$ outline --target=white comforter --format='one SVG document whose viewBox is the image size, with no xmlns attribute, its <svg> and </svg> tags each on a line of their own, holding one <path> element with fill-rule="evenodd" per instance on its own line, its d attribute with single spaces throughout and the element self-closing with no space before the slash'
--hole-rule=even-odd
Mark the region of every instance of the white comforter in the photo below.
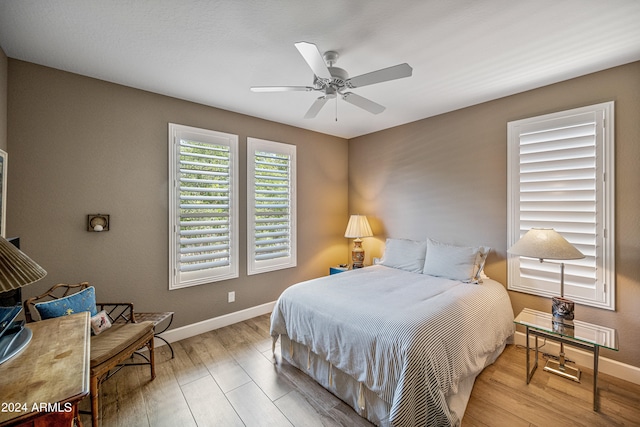
<svg viewBox="0 0 640 427">
<path fill-rule="evenodd" d="M 277 302 L 271 317 L 271 335 L 275 338 L 284 333 L 292 340 L 307 346 L 313 352 L 352 377 L 391 405 L 390 426 L 424 425 L 457 425 L 460 421 L 449 410 L 446 401 L 448 395 L 456 393 L 459 380 L 478 373 L 483 369 L 486 355 L 497 350 L 514 331 L 512 307 L 505 288 L 495 281 L 486 280 L 481 284 L 468 284 L 381 266 L 373 266 L 296 284 L 285 290 Z"/>
</svg>

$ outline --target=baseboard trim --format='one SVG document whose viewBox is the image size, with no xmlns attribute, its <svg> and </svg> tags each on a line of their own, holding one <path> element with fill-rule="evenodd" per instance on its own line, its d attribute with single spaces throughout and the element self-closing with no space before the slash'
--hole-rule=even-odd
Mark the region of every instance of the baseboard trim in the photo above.
<svg viewBox="0 0 640 427">
<path fill-rule="evenodd" d="M 640 368 L 600 356 L 598 366 L 599 373 L 604 373 L 629 382 L 640 385 Z M 593 354 L 567 345 L 564 347 L 566 357 L 571 360 L 577 365 L 591 369 L 593 368 Z M 545 347 L 541 351 L 552 354 L 559 354 L 560 344 L 547 339 Z M 515 344 L 518 345 L 526 346 L 526 334 L 521 332 L 516 332 L 515 337 Z M 530 337 L 530 347 L 535 348 L 534 337 Z"/>
<path fill-rule="evenodd" d="M 237 323 L 272 312 L 275 305 L 275 301 L 268 303 L 220 316 L 170 330 L 163 333 L 159 336 L 170 342 L 173 342 L 181 340 Z M 154 344 L 155 347 L 165 345 L 164 341 L 155 339 Z"/>
</svg>

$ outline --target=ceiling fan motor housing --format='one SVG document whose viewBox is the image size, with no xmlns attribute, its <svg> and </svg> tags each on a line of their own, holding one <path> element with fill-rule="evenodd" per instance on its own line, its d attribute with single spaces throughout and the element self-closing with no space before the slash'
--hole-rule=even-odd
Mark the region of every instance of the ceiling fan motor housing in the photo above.
<svg viewBox="0 0 640 427">
<path fill-rule="evenodd" d="M 335 85 L 341 88 L 345 86 L 345 83 L 349 76 L 346 70 L 336 67 L 329 67 L 329 70 L 332 77 L 331 84 Z"/>
<path fill-rule="evenodd" d="M 316 76 L 313 82 L 317 85 L 319 84 L 320 88 L 324 87 L 326 88 L 330 86 L 334 91 L 339 91 L 345 87 L 346 81 L 349 77 L 347 71 L 341 68 L 332 66 L 337 62 L 339 55 L 337 51 L 328 51 L 324 53 L 323 58 L 327 65 L 327 68 L 332 78 L 329 80 L 325 79 L 321 79 Z"/>
<path fill-rule="evenodd" d="M 346 86 L 346 82 L 349 77 L 347 71 L 341 68 L 335 67 L 327 67 L 330 73 L 332 78 L 330 79 L 324 79 L 314 76 L 314 84 L 317 89 L 329 88 L 330 87 L 336 91 L 342 90 Z"/>
</svg>

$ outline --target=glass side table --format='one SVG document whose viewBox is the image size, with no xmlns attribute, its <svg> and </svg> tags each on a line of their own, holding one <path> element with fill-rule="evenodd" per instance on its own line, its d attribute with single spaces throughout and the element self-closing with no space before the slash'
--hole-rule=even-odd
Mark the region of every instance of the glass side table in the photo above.
<svg viewBox="0 0 640 427">
<path fill-rule="evenodd" d="M 616 351 L 618 350 L 617 330 L 576 320 L 567 324 L 554 322 L 551 313 L 547 313 L 525 308 L 513 321 L 526 328 L 526 382 L 529 383 L 538 365 L 538 336 L 554 341 L 560 342 L 560 354 L 558 362 L 550 360 L 544 369 L 579 382 L 580 370 L 565 365 L 564 350 L 564 344 L 583 349 L 593 354 L 593 405 L 594 411 L 598 411 L 598 399 L 597 384 L 599 349 L 601 347 Z M 530 370 L 530 335 L 535 336 L 535 361 L 533 366 Z"/>
</svg>

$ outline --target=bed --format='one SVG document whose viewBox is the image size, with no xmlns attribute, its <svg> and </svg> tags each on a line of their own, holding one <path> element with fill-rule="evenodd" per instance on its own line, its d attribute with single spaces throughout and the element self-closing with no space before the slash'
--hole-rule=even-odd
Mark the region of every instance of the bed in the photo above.
<svg viewBox="0 0 640 427">
<path fill-rule="evenodd" d="M 271 333 L 275 347 L 278 338 L 283 358 L 309 375 L 324 387 L 344 401 L 363 417 L 380 426 L 458 426 L 462 419 L 476 376 L 501 354 L 507 341 L 514 333 L 513 314 L 509 298 L 503 285 L 488 278 L 480 279 L 479 254 L 466 256 L 472 264 L 468 281 L 423 273 L 434 273 L 434 258 L 430 269 L 428 256 L 421 255 L 422 245 L 407 267 L 407 250 L 398 253 L 401 269 L 388 251 L 393 245 L 388 241 L 382 264 L 298 283 L 286 289 L 277 301 L 271 316 Z M 432 254 L 439 258 L 437 270 L 443 264 L 442 257 L 451 255 L 431 246 Z M 445 269 L 458 268 L 460 259 L 455 259 Z"/>
</svg>

